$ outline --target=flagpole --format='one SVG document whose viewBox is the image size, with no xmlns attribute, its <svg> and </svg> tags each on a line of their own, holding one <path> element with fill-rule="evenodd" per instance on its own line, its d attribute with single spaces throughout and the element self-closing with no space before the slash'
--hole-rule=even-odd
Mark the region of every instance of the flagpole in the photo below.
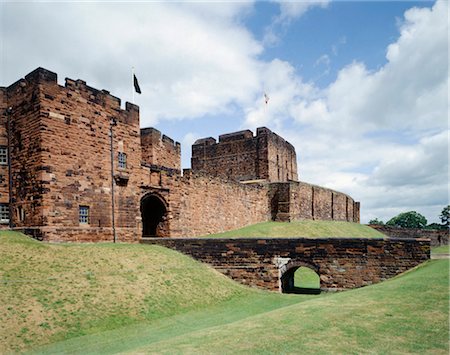
<svg viewBox="0 0 450 355">
<path fill-rule="evenodd" d="M 134 67 L 132 67 L 132 87 L 131 85 L 132 89 L 132 101 L 133 105 L 135 102 L 135 95 L 134 91 L 135 93 L 134 84 L 134 75 L 135 75 L 134 71 Z"/>
</svg>

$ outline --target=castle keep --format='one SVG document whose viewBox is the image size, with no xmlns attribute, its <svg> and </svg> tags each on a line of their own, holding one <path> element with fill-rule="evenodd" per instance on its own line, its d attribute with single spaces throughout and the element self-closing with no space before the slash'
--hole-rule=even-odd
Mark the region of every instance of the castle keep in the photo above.
<svg viewBox="0 0 450 355">
<path fill-rule="evenodd" d="M 66 79 L 64 87 L 57 84 L 57 74 L 38 68 L 12 85 L 0 88 L 0 220 L 3 226 L 23 231 L 39 239 L 55 241 L 135 241 L 152 236 L 169 237 L 190 237 L 225 231 L 268 220 L 320 219 L 359 222 L 359 204 L 346 194 L 298 181 L 296 153 L 293 146 L 267 128 L 258 128 L 255 135 L 249 130 L 221 135 L 218 141 L 211 137 L 198 140 L 192 147 L 192 169 L 181 170 L 181 145 L 153 128 L 140 129 L 139 107 L 128 102 L 121 109 L 121 100 L 105 90 L 94 89 L 81 80 Z"/>
</svg>

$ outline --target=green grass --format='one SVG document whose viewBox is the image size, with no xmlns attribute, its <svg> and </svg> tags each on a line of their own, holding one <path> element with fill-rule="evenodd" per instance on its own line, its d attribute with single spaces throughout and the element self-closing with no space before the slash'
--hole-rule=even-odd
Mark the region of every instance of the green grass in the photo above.
<svg viewBox="0 0 450 355">
<path fill-rule="evenodd" d="M 295 287 L 304 288 L 310 288 L 319 289 L 320 287 L 320 278 L 318 274 L 313 270 L 309 268 L 305 267 L 300 267 L 295 271 L 294 276 L 294 285 Z"/>
<path fill-rule="evenodd" d="M 237 284 L 213 269 L 177 252 L 157 246 L 121 244 L 55 244 L 41 243 L 15 232 L 0 232 L 0 324 L 1 344 L 0 351 L 19 351 L 47 343 L 105 331 L 140 322 L 153 322 L 159 319 L 238 299 L 260 297 L 262 303 L 268 297 L 272 308 L 300 301 L 296 297 L 270 298 L 277 295 L 270 295 L 266 292 L 256 291 Z"/>
<path fill-rule="evenodd" d="M 156 246 L 120 244 L 46 244 L 12 233 L 0 233 L 0 352 L 21 351 L 50 354 L 57 353 L 343 353 L 425 353 L 448 354 L 449 260 L 432 260 L 405 274 L 377 285 L 335 294 L 322 294 L 318 296 L 296 295 L 285 295 L 251 289 L 237 284 L 215 271 L 176 252 Z M 301 282 L 314 282 L 315 274 L 299 268 L 298 275 Z"/>
<path fill-rule="evenodd" d="M 207 237 L 232 238 L 245 237 L 303 237 L 308 238 L 331 237 L 344 237 L 367 238 L 383 238 L 387 236 L 374 229 L 362 224 L 348 222 L 328 221 L 323 221 L 301 220 L 303 221 L 281 222 L 265 222 L 222 233 L 207 235 Z"/>
<path fill-rule="evenodd" d="M 190 354 L 213 353 L 228 354 L 243 353 L 247 354 L 272 353 L 332 354 L 383 353 L 448 354 L 448 310 L 448 270 L 449 260 L 434 260 L 426 263 L 412 271 L 380 284 L 341 293 L 298 298 L 300 302 L 282 307 L 278 301 L 287 295 L 268 294 L 268 296 L 244 296 L 221 304 L 158 320 L 152 323 L 144 323 L 50 345 L 36 352 L 41 354 L 64 353 L 151 353 Z"/>
<path fill-rule="evenodd" d="M 438 254 L 442 253 L 443 254 L 449 254 L 450 252 L 450 245 L 443 245 L 441 246 L 432 248 L 431 251 L 431 253 Z"/>
</svg>

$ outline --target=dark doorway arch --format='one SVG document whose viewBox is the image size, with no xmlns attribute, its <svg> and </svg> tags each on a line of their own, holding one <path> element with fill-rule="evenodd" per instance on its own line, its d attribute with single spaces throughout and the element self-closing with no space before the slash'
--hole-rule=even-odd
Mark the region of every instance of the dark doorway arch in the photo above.
<svg viewBox="0 0 450 355">
<path fill-rule="evenodd" d="M 142 220 L 142 229 L 143 227 L 142 236 L 145 237 L 169 237 L 169 228 L 167 216 L 167 205 L 163 198 L 158 195 L 154 194 L 148 194 L 143 197 L 141 201 L 141 207 L 140 205 Z"/>
<path fill-rule="evenodd" d="M 318 268 L 307 264 L 301 263 L 289 263 L 286 267 L 285 272 L 281 276 L 281 289 L 283 293 L 312 294 L 320 294 L 320 279 L 319 272 Z"/>
</svg>

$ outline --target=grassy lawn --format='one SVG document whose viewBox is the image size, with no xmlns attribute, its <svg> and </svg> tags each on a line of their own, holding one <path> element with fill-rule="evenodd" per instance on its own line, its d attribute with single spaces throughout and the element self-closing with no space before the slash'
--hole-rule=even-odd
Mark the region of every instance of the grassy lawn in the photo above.
<svg viewBox="0 0 450 355">
<path fill-rule="evenodd" d="M 208 237 L 232 238 L 243 237 L 303 237 L 307 238 L 330 237 L 346 237 L 369 238 L 382 238 L 387 237 L 374 229 L 362 224 L 347 222 L 327 221 L 323 221 L 301 220 L 303 221 L 281 222 L 272 222 L 274 221 L 260 223 L 239 229 L 217 234 L 205 235 Z"/>
<path fill-rule="evenodd" d="M 448 260 L 430 261 L 410 272 L 380 284 L 341 293 L 307 297 L 299 295 L 299 302 L 281 307 L 279 301 L 288 295 L 269 294 L 265 297 L 245 295 L 221 304 L 158 320 L 152 323 L 144 323 L 53 344 L 41 349 L 38 353 L 48 354 L 57 353 L 157 353 L 209 354 L 262 353 L 343 354 L 372 353 L 418 353 L 448 354 L 449 349 L 448 340 L 448 296 Z"/>
<path fill-rule="evenodd" d="M 320 287 L 320 276 L 311 269 L 306 267 L 300 267 L 295 271 L 294 276 L 294 285 L 295 287 L 304 288 L 312 288 L 319 289 Z"/>
<path fill-rule="evenodd" d="M 1 232 L 0 240 L 0 353 L 11 351 L 52 354 L 57 353 L 336 353 L 425 353 L 448 354 L 449 288 L 449 260 L 432 260 L 405 274 L 380 284 L 336 294 L 306 295 L 284 295 L 247 288 L 232 281 L 212 269 L 176 252 L 157 246 L 121 244 L 52 244 L 40 243 L 21 235 Z M 308 269 L 298 268 L 294 282 L 301 282 L 300 287 L 314 287 L 317 276 Z"/>
<path fill-rule="evenodd" d="M 441 246 L 432 248 L 431 251 L 431 253 L 440 254 L 438 253 L 449 254 L 450 252 L 450 245 L 443 245 Z"/>
<path fill-rule="evenodd" d="M 237 299 L 260 297 L 264 300 L 269 294 L 244 287 L 232 281 L 218 272 L 177 252 L 157 246 L 122 244 L 56 244 L 40 243 L 32 239 L 14 232 L 0 232 L 0 351 L 19 351 L 42 344 L 104 331 L 143 321 L 148 322 Z M 269 302 L 272 308 L 300 301 L 294 297 L 271 297 L 280 295 L 270 295 Z"/>
</svg>

